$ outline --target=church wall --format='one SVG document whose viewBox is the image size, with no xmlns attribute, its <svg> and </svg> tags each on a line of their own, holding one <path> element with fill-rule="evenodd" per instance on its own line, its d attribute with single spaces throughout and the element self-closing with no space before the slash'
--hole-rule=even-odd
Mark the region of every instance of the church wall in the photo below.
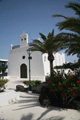
<svg viewBox="0 0 80 120">
<path fill-rule="evenodd" d="M 42 55 L 40 52 L 32 52 L 31 56 L 32 55 L 31 65 L 32 77 L 33 78 L 35 78 L 35 75 L 37 79 L 38 78 L 39 80 L 39 78 L 43 79 L 44 77 L 44 68 L 43 64 Z"/>
<path fill-rule="evenodd" d="M 20 66 L 22 63 L 26 63 L 27 59 L 26 57 L 24 58 L 26 59 L 22 59 L 22 55 L 23 56 L 26 56 L 26 51 L 24 49 L 24 55 L 23 53 L 23 49 L 21 48 L 22 49 L 18 48 L 16 49 L 14 49 L 10 50 L 9 54 L 9 58 L 7 59 L 9 59 L 8 64 L 8 74 L 9 76 L 20 77 Z"/>
<path fill-rule="evenodd" d="M 20 78 L 20 67 L 22 64 L 26 64 L 27 68 L 27 73 L 29 78 L 29 64 L 28 55 L 26 49 L 27 51 L 27 47 L 20 47 L 22 48 L 18 48 L 10 50 L 9 54 L 8 69 L 8 76 L 12 77 L 16 77 Z M 32 52 L 31 57 L 32 55 L 31 64 L 31 78 L 34 79 L 44 79 L 44 70 L 43 65 L 42 56 L 40 52 Z M 25 56 L 25 59 L 21 58 L 24 56 Z"/>
</svg>

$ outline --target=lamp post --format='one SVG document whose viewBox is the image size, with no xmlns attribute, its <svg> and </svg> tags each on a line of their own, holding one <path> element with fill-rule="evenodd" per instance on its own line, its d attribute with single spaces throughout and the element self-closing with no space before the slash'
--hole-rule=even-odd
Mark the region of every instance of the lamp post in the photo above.
<svg viewBox="0 0 80 120">
<path fill-rule="evenodd" d="M 32 59 L 31 54 L 31 49 L 29 48 L 28 47 L 27 52 L 29 56 L 28 55 L 29 63 L 29 91 L 31 91 L 31 67 L 30 64 L 31 66 L 30 61 Z"/>
</svg>

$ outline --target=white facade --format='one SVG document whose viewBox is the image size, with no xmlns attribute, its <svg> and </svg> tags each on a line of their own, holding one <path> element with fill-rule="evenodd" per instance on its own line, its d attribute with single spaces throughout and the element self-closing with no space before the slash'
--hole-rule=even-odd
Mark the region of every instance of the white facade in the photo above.
<svg viewBox="0 0 80 120">
<path fill-rule="evenodd" d="M 57 66 L 62 65 L 65 63 L 65 55 L 62 53 L 57 53 L 53 54 L 54 56 L 53 67 Z M 48 54 L 46 53 L 44 54 L 43 54 L 42 58 L 43 56 L 43 62 L 44 70 L 44 74 L 45 76 L 50 74 L 50 64 L 47 58 L 48 58 Z"/>
<path fill-rule="evenodd" d="M 27 49 L 29 48 L 28 39 L 28 34 L 23 33 L 20 37 L 20 45 L 16 46 L 11 45 L 9 53 L 8 64 L 8 77 L 24 78 L 29 79 L 29 63 Z M 43 56 L 41 52 L 32 52 L 31 57 L 32 55 L 32 59 L 30 60 L 31 62 L 31 79 L 36 80 L 43 80 L 47 74 L 48 73 L 49 75 L 50 71 L 49 62 L 47 58 L 48 55 L 47 54 L 43 54 Z M 54 53 L 55 59 L 53 63 L 54 66 L 59 65 L 63 65 L 61 64 L 65 63 L 65 57 L 63 53 L 56 53 L 55 55 Z"/>
</svg>

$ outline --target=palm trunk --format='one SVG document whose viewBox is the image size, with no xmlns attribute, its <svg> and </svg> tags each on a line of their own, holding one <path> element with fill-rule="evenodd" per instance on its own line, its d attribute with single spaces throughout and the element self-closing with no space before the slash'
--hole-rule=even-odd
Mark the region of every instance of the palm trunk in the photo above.
<svg viewBox="0 0 80 120">
<path fill-rule="evenodd" d="M 54 58 L 53 54 L 49 54 L 48 57 L 49 62 L 50 60 L 50 76 L 52 76 L 53 72 L 53 62 Z"/>
<path fill-rule="evenodd" d="M 50 61 L 50 76 L 52 76 L 53 72 L 53 61 Z"/>
</svg>

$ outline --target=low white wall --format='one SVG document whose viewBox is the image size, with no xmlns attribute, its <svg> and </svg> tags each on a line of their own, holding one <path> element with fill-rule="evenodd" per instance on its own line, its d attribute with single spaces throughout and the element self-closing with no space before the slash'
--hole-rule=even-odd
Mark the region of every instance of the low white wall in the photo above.
<svg viewBox="0 0 80 120">
<path fill-rule="evenodd" d="M 0 107 L 11 104 L 12 103 L 16 101 L 17 100 L 19 100 L 19 93 L 18 93 L 14 91 L 4 91 L 6 92 L 1 92 L 0 95 Z"/>
</svg>

